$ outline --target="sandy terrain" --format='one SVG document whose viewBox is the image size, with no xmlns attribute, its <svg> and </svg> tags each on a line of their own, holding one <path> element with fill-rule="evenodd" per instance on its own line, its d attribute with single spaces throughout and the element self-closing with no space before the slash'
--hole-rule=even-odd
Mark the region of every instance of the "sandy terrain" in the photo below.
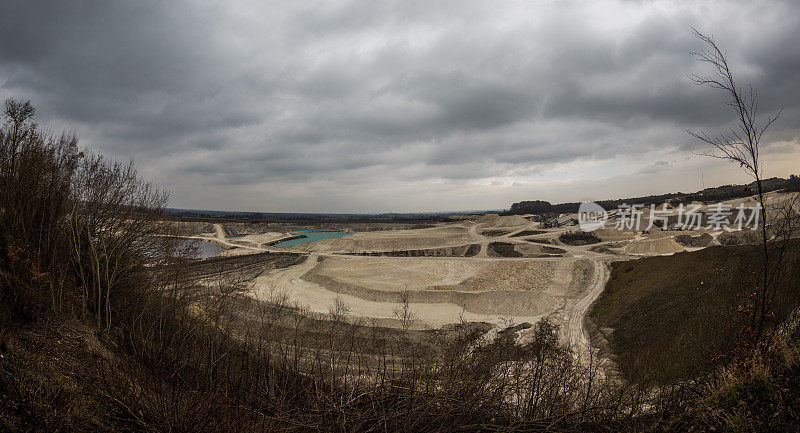
<svg viewBox="0 0 800 433">
<path fill-rule="evenodd" d="M 487 214 L 478 218 L 477 221 L 486 227 L 501 228 L 510 228 L 530 225 L 530 221 L 519 215 L 505 216 L 500 216 L 496 214 Z"/>
<path fill-rule="evenodd" d="M 626 241 L 634 239 L 637 234 L 631 231 L 624 231 L 616 230 L 611 222 L 607 222 L 605 227 L 594 231 L 595 235 L 604 241 Z"/>
<path fill-rule="evenodd" d="M 560 322 L 564 310 L 585 297 L 594 260 L 601 260 L 611 256 L 590 251 L 585 247 L 556 246 L 563 257 L 491 257 L 489 245 L 499 242 L 511 245 L 516 250 L 531 253 L 541 253 L 545 247 L 555 247 L 528 242 L 529 238 L 554 239 L 566 229 L 552 229 L 539 233 L 538 224 L 521 218 L 485 216 L 472 223 L 455 223 L 447 226 L 415 230 L 396 230 L 362 233 L 304 244 L 282 250 L 311 252 L 308 261 L 292 268 L 273 271 L 253 281 L 253 295 L 260 297 L 279 292 L 313 312 L 327 313 L 338 299 L 348 306 L 350 317 L 374 319 L 391 326 L 400 305 L 401 293 L 407 292 L 415 318 L 413 327 L 434 328 L 462 321 L 482 321 L 499 324 L 531 322 L 547 316 Z M 369 251 L 407 250 L 414 247 L 425 248 L 466 242 L 482 246 L 481 254 L 468 257 L 395 257 L 347 255 Z M 486 236 L 481 233 L 498 226 L 516 225 L 497 236 Z M 521 230 L 537 230 L 536 234 L 512 237 Z"/>
<path fill-rule="evenodd" d="M 433 248 L 467 244 L 470 240 L 467 228 L 461 225 L 453 225 L 449 226 L 413 230 L 393 230 L 369 232 L 361 232 L 338 238 L 325 239 L 316 242 L 297 245 L 288 248 L 295 251 L 315 252 L 345 251 L 350 252 L 373 251 L 388 251 Z"/>
<path fill-rule="evenodd" d="M 273 232 L 269 232 L 261 234 L 250 234 L 235 238 L 237 242 L 251 244 L 257 246 L 265 246 L 265 244 L 272 242 L 277 241 L 281 239 L 293 236 L 291 233 Z"/>
<path fill-rule="evenodd" d="M 327 258 L 313 269 L 313 273 L 335 278 L 342 282 L 376 288 L 377 290 L 396 291 L 410 290 L 417 291 L 439 285 L 452 285 L 460 283 L 463 279 L 482 273 L 495 264 L 491 262 L 479 262 L 445 258 L 406 258 L 340 256 Z"/>
<path fill-rule="evenodd" d="M 299 264 L 261 274 L 251 281 L 251 295 L 264 300 L 281 293 L 292 302 L 312 313 L 327 314 L 337 302 L 346 305 L 350 319 L 367 319 L 382 326 L 400 327 L 401 294 L 407 293 L 413 318 L 411 328 L 429 329 L 466 321 L 479 321 L 495 324 L 495 331 L 512 323 L 534 322 L 546 317 L 562 326 L 562 337 L 571 343 L 581 358 L 587 357 L 589 343 L 583 325 L 586 311 L 602 291 L 608 275 L 607 263 L 613 260 L 624 260 L 651 255 L 663 255 L 717 244 L 718 233 L 707 231 L 617 231 L 612 221 L 595 233 L 602 242 L 588 245 L 565 245 L 558 237 L 565 232 L 578 230 L 577 226 L 543 229 L 540 224 L 518 216 L 483 215 L 463 218 L 425 228 L 369 231 L 287 247 L 269 246 L 270 242 L 292 236 L 278 231 L 251 232 L 239 237 L 226 236 L 231 230 L 216 223 L 211 234 L 190 237 L 215 242 L 227 248 L 225 255 L 250 254 L 265 251 L 298 253 L 306 259 Z M 701 236 L 704 232 L 706 241 L 695 246 L 691 238 L 682 238 L 683 246 L 674 240 L 675 236 Z M 568 222 L 574 215 L 561 215 Z"/>
<path fill-rule="evenodd" d="M 356 318 L 376 319 L 383 324 L 390 325 L 398 323 L 396 312 L 401 305 L 397 302 L 386 302 L 366 300 L 357 296 L 338 293 L 301 278 L 319 264 L 318 254 L 311 254 L 303 264 L 285 269 L 274 270 L 257 278 L 253 283 L 253 295 L 260 299 L 268 299 L 276 294 L 287 294 L 290 300 L 316 313 L 328 313 L 337 301 L 347 306 L 349 316 Z M 491 323 L 504 323 L 510 315 L 472 313 L 466 310 L 460 305 L 450 302 L 437 302 L 433 303 L 411 302 L 410 309 L 416 318 L 411 327 L 416 329 L 435 328 L 463 321 L 483 321 Z M 535 316 L 519 316 L 516 320 L 534 322 L 541 318 L 540 314 Z"/>
<path fill-rule="evenodd" d="M 671 237 L 657 237 L 653 239 L 647 238 L 634 240 L 625 247 L 625 251 L 629 254 L 642 255 L 656 255 L 671 254 L 685 250 L 687 248 L 674 241 L 675 240 Z"/>
<path fill-rule="evenodd" d="M 584 324 L 585 318 L 589 308 L 602 292 L 609 277 L 610 273 L 606 263 L 596 259 L 594 262 L 594 268 L 591 281 L 587 289 L 585 296 L 571 306 L 567 320 L 567 330 L 568 340 L 578 356 L 583 362 L 587 362 L 589 357 L 590 345 L 590 340 Z"/>
</svg>

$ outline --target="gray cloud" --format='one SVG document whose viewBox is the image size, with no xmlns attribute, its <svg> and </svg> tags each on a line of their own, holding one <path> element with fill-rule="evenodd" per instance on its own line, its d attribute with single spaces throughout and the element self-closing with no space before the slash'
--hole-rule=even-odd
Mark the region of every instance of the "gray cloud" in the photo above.
<svg viewBox="0 0 800 433">
<path fill-rule="evenodd" d="M 174 206 L 271 210 L 338 210 L 314 207 L 334 203 L 343 210 L 374 211 L 388 202 L 381 191 L 392 191 L 395 210 L 415 210 L 432 203 L 418 193 L 420 188 L 460 198 L 440 205 L 459 208 L 495 207 L 512 198 L 502 185 L 514 186 L 514 194 L 535 194 L 528 186 L 550 180 L 579 182 L 587 167 L 624 168 L 640 174 L 669 172 L 675 162 L 699 146 L 684 133 L 686 128 L 724 129 L 732 117 L 722 108 L 722 95 L 690 85 L 685 74 L 703 71 L 688 53 L 703 48 L 691 34 L 691 26 L 713 34 L 726 49 L 739 77 L 759 90 L 764 113 L 785 106 L 784 116 L 769 136 L 785 154 L 800 135 L 800 43 L 800 6 L 790 1 L 661 2 L 657 1 L 547 2 L 432 2 L 380 1 L 230 3 L 226 2 L 77 2 L 11 1 L 0 4 L 0 95 L 33 99 L 43 122 L 76 130 L 85 144 L 124 159 L 133 156 L 145 175 L 173 191 Z M 339 201 L 331 200 L 331 190 L 343 195 Z"/>
</svg>

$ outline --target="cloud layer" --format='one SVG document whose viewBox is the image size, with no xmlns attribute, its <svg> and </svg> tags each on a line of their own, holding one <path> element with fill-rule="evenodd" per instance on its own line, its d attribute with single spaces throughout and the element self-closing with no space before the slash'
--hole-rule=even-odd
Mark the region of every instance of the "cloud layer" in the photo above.
<svg viewBox="0 0 800 433">
<path fill-rule="evenodd" d="M 708 183 L 741 181 L 734 168 L 690 157 L 698 145 L 684 132 L 688 127 L 719 131 L 731 120 L 721 95 L 690 85 L 685 74 L 704 71 L 689 53 L 703 48 L 691 34 L 692 26 L 714 35 L 726 50 L 741 83 L 751 83 L 760 93 L 763 113 L 784 107 L 783 118 L 767 138 L 768 175 L 784 175 L 799 163 L 800 113 L 800 6 L 792 1 L 708 1 L 686 2 L 632 1 L 446 2 L 369 0 L 344 2 L 159 2 L 63 2 L 13 1 L 0 4 L 0 96 L 33 99 L 45 124 L 77 130 L 84 144 L 120 158 L 134 157 L 144 176 L 171 190 L 173 206 L 213 209 L 353 212 L 501 208 L 516 200 L 541 198 L 558 201 L 693 189 L 702 170 Z"/>
</svg>

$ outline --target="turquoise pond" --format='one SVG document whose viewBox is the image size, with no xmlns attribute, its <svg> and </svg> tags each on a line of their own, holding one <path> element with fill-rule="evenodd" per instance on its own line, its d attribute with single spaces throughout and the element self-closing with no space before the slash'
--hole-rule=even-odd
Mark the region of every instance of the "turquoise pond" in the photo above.
<svg viewBox="0 0 800 433">
<path fill-rule="evenodd" d="M 304 229 L 292 233 L 295 235 L 305 235 L 305 238 L 293 239 L 280 242 L 274 245 L 276 247 L 297 245 L 331 238 L 337 238 L 351 234 L 356 232 L 343 233 L 345 232 L 320 230 Z"/>
</svg>

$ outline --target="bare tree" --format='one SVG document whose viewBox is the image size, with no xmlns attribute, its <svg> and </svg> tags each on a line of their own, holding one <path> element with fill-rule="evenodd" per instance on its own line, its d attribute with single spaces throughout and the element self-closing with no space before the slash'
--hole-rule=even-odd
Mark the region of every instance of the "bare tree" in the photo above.
<svg viewBox="0 0 800 433">
<path fill-rule="evenodd" d="M 393 310 L 393 313 L 396 318 L 400 320 L 403 331 L 407 331 L 415 319 L 415 314 L 411 311 L 410 304 L 411 293 L 406 289 L 400 293 L 399 306 Z"/>
<path fill-rule="evenodd" d="M 35 113 L 35 109 L 29 101 L 20 102 L 12 98 L 5 100 L 4 114 L 11 129 L 10 134 L 10 142 L 12 146 L 9 153 L 12 158 L 16 156 L 19 146 L 24 138 L 31 135 L 35 131 L 36 127 L 32 120 Z M 14 159 L 11 160 L 13 165 Z M 29 126 L 26 129 L 26 124 Z"/>
<path fill-rule="evenodd" d="M 713 38 L 693 29 L 694 35 L 706 44 L 706 50 L 693 53 L 697 60 L 712 67 L 712 74 L 703 76 L 689 75 L 690 80 L 695 84 L 721 90 L 729 98 L 726 104 L 736 115 L 736 125 L 729 128 L 728 132 L 713 136 L 704 131 L 688 131 L 690 135 L 711 146 L 713 150 L 702 155 L 730 161 L 737 164 L 754 179 L 756 184 L 760 218 L 760 241 L 763 258 L 763 266 L 760 272 L 759 283 L 752 294 L 749 330 L 752 346 L 759 346 L 765 333 L 765 325 L 770 316 L 769 307 L 779 284 L 771 276 L 780 265 L 771 263 L 770 236 L 768 232 L 767 208 L 763 183 L 763 166 L 760 159 L 760 145 L 763 135 L 780 116 L 782 108 L 773 116 L 759 117 L 758 95 L 751 85 L 745 90 L 736 82 L 725 52 L 721 50 Z"/>
<path fill-rule="evenodd" d="M 0 282 L 0 300 L 7 299 L 19 315 L 32 317 L 51 307 L 58 308 L 63 304 L 65 293 L 63 289 L 70 275 L 64 260 L 66 244 L 62 223 L 70 201 L 70 187 L 78 163 L 82 155 L 77 148 L 77 138 L 67 134 L 55 135 L 40 132 L 33 116 L 35 111 L 29 101 L 21 102 L 9 98 L 5 103 L 2 115 L 3 123 L 0 133 L 0 261 L 14 270 L 18 280 Z"/>
<path fill-rule="evenodd" d="M 87 155 L 82 160 L 73 183 L 73 207 L 70 213 L 69 234 L 72 256 L 79 280 L 85 291 L 84 302 L 85 309 L 94 312 L 98 325 L 104 325 L 108 330 L 111 320 L 111 301 L 114 291 L 131 278 L 141 276 L 146 263 L 152 260 L 160 241 L 154 235 L 164 232 L 166 223 L 162 218 L 162 211 L 167 202 L 167 195 L 144 182 L 138 177 L 132 161 L 128 163 L 111 162 L 98 155 Z M 141 278 L 131 284 L 139 285 L 146 284 Z"/>
<path fill-rule="evenodd" d="M 17 281 L 0 281 L 0 300 L 7 300 L 17 314 L 32 317 L 50 308 L 58 310 L 65 306 L 72 310 L 76 304 L 85 313 L 93 313 L 99 325 L 110 326 L 112 298 L 124 287 L 140 287 L 152 278 L 154 268 L 144 265 L 158 261 L 162 240 L 152 235 L 164 232 L 163 209 L 167 202 L 167 195 L 139 179 L 133 164 L 110 161 L 99 155 L 79 150 L 77 136 L 69 134 L 56 135 L 40 131 L 34 119 L 35 109 L 29 102 L 7 99 L 2 114 L 3 124 L 0 130 L 0 263 L 14 269 Z"/>
</svg>

